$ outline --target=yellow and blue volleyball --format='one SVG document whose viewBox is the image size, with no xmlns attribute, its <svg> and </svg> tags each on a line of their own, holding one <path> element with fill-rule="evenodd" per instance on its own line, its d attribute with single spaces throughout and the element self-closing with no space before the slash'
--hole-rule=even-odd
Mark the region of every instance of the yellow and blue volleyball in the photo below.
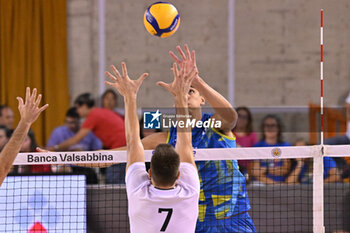
<svg viewBox="0 0 350 233">
<path fill-rule="evenodd" d="M 178 12 L 174 5 L 168 2 L 156 2 L 149 6 L 144 15 L 144 24 L 147 31 L 152 35 L 158 36 L 163 38 L 168 37 L 174 34 L 177 30 L 180 24 L 180 17 Z"/>
</svg>

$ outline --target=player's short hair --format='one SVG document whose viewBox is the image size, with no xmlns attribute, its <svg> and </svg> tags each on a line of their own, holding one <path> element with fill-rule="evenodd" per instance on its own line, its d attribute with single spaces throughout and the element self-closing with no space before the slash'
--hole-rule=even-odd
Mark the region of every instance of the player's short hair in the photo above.
<svg viewBox="0 0 350 233">
<path fill-rule="evenodd" d="M 74 104 L 80 106 L 81 106 L 85 104 L 90 108 L 94 107 L 95 103 L 95 102 L 91 94 L 89 93 L 85 93 L 80 95 L 75 99 Z"/>
<path fill-rule="evenodd" d="M 160 144 L 156 147 L 151 160 L 151 164 L 152 178 L 156 185 L 167 186 L 173 185 L 176 181 L 179 169 L 180 162 L 180 158 L 178 154 L 172 146 L 168 144 Z"/>
<path fill-rule="evenodd" d="M 78 113 L 77 112 L 76 107 L 72 107 L 68 109 L 66 113 L 66 117 L 70 117 L 72 118 L 79 119 L 80 117 Z"/>
</svg>

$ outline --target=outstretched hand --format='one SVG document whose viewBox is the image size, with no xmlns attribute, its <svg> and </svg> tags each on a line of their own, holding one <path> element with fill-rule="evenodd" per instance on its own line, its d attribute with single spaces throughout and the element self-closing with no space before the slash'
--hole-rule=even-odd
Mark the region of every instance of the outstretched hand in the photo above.
<svg viewBox="0 0 350 233">
<path fill-rule="evenodd" d="M 42 112 L 50 105 L 46 104 L 40 108 L 38 107 L 40 103 L 42 96 L 40 93 L 37 97 L 37 90 L 38 89 L 34 88 L 32 94 L 29 87 L 27 87 L 26 89 L 26 93 L 25 104 L 21 97 L 17 97 L 18 103 L 18 107 L 22 121 L 26 123 L 31 124 L 37 119 L 41 112 Z"/>
<path fill-rule="evenodd" d="M 105 81 L 105 83 L 117 89 L 120 94 L 125 97 L 131 97 L 136 96 L 141 85 L 144 80 L 148 75 L 148 73 L 144 73 L 136 80 L 131 80 L 128 75 L 126 65 L 123 61 L 122 63 L 122 76 L 119 72 L 116 68 L 116 67 L 112 65 L 111 68 L 112 70 L 114 75 L 107 71 L 106 74 L 113 82 L 111 82 Z"/>
<path fill-rule="evenodd" d="M 178 70 L 177 65 L 178 64 L 174 63 L 172 68 L 174 76 L 174 81 L 171 83 L 167 83 L 160 81 L 156 84 L 162 87 L 168 91 L 176 97 L 181 96 L 186 96 L 189 92 L 193 79 L 195 78 L 198 73 L 194 66 L 192 69 L 188 71 L 186 67 L 187 66 L 184 66 L 180 67 L 180 71 Z"/>
<path fill-rule="evenodd" d="M 182 67 L 186 67 L 186 70 L 192 70 L 194 67 L 197 72 L 197 74 L 194 80 L 195 81 L 198 76 L 198 69 L 196 63 L 196 59 L 195 52 L 193 49 L 191 54 L 187 44 L 185 44 L 184 47 L 185 52 L 182 50 L 180 46 L 177 46 L 176 48 L 180 55 L 182 59 L 178 58 L 175 54 L 174 52 L 170 51 L 169 52 L 170 55 L 179 66 L 180 68 Z"/>
</svg>

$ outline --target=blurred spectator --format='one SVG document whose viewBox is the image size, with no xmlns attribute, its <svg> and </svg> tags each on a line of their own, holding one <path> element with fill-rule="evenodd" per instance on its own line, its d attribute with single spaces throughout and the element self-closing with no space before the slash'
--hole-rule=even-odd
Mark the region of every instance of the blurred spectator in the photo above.
<svg viewBox="0 0 350 233">
<path fill-rule="evenodd" d="M 71 107 L 66 113 L 65 121 L 65 125 L 60 126 L 54 129 L 52 133 L 48 142 L 47 147 L 52 147 L 72 137 L 79 131 L 80 127 L 79 115 L 76 111 L 76 107 Z M 71 146 L 66 150 L 70 151 L 85 151 L 98 150 L 102 149 L 102 142 L 91 132 L 86 136 L 78 143 Z M 71 167 L 66 165 L 52 165 L 53 170 L 56 172 L 68 172 L 72 169 L 73 173 L 85 174 L 87 178 L 87 184 L 94 184 L 98 183 L 97 175 L 94 169 L 82 167 L 74 166 Z"/>
<path fill-rule="evenodd" d="M 291 161 L 288 159 L 275 159 L 273 160 L 256 160 L 252 162 L 250 169 L 250 173 L 256 181 L 266 184 L 282 183 L 285 182 L 287 176 L 291 170 Z M 261 126 L 262 138 L 259 142 L 254 145 L 254 147 L 272 147 L 291 146 L 291 144 L 282 140 L 282 125 L 280 119 L 275 115 L 270 114 L 264 117 Z"/>
<path fill-rule="evenodd" d="M 346 135 L 342 135 L 326 139 L 325 140 L 324 144 L 329 145 L 345 145 L 350 144 L 350 93 L 346 98 L 345 102 L 344 107 L 346 111 L 347 126 L 347 130 L 345 134 Z M 334 161 L 336 162 L 337 166 L 341 173 L 341 177 L 347 182 L 350 181 L 350 157 L 343 157 L 345 158 L 339 157 L 333 157 Z"/>
<path fill-rule="evenodd" d="M 6 126 L 2 125 L 0 125 L 0 153 L 9 140 L 11 136 L 12 132 L 12 130 L 7 129 Z M 15 171 L 15 167 L 13 165 L 9 173 L 11 173 Z"/>
<path fill-rule="evenodd" d="M 75 106 L 78 113 L 80 117 L 85 119 L 81 127 L 77 133 L 72 137 L 48 149 L 51 150 L 65 150 L 78 143 L 86 136 L 92 131 L 102 142 L 105 149 L 111 149 L 121 147 L 125 145 L 126 143 L 124 128 L 124 122 L 123 118 L 116 114 L 112 111 L 108 109 L 94 107 L 95 103 L 92 97 L 88 92 L 77 97 L 75 101 Z"/>
<path fill-rule="evenodd" d="M 7 126 L 1 125 L 0 126 L 0 150 L 1 152 L 4 146 L 5 146 L 8 141 L 10 137 L 10 131 L 5 127 Z"/>
<path fill-rule="evenodd" d="M 9 106 L 5 105 L 0 105 L 0 125 L 3 125 L 7 127 L 7 129 L 11 130 L 13 129 L 14 121 L 14 114 L 12 110 Z"/>
<path fill-rule="evenodd" d="M 57 151 L 62 150 L 66 150 L 71 146 L 76 144 L 80 141 L 92 131 L 98 138 L 102 141 L 104 149 L 109 149 L 118 148 L 126 145 L 126 142 L 124 126 L 124 119 L 120 116 L 114 112 L 109 109 L 101 108 L 94 107 L 95 102 L 90 93 L 84 93 L 77 97 L 75 101 L 75 106 L 80 117 L 85 119 L 80 129 L 74 136 L 67 140 L 48 149 Z M 122 164 L 117 164 L 108 169 L 107 170 L 106 179 L 107 183 L 125 183 L 125 170 L 126 164 L 124 163 Z M 121 174 L 118 179 L 114 179 L 115 176 L 114 173 Z M 109 174 L 108 170 L 112 170 Z"/>
<path fill-rule="evenodd" d="M 26 173 L 28 172 L 33 173 L 47 173 L 51 172 L 51 166 L 49 165 L 28 165 L 24 166 L 20 165 L 19 167 L 18 165 L 18 173 Z M 20 152 L 36 152 L 36 147 L 37 149 L 38 145 L 35 138 L 34 132 L 31 130 L 29 130 L 28 134 L 22 145 Z"/>
<path fill-rule="evenodd" d="M 47 147 L 52 147 L 72 137 L 79 131 L 80 127 L 80 119 L 79 115 L 76 111 L 76 107 L 71 107 L 66 113 L 65 121 L 65 125 L 60 126 L 54 129 L 47 143 Z M 98 150 L 102 149 L 102 143 L 99 138 L 94 135 L 93 132 L 89 132 L 83 139 L 76 144 L 71 146 L 66 150 L 73 151 L 85 151 Z"/>
<path fill-rule="evenodd" d="M 252 116 L 250 110 L 246 107 L 237 107 L 236 110 L 238 114 L 238 120 L 236 126 L 233 130 L 234 135 L 236 136 L 236 140 L 237 146 L 244 147 L 251 147 L 258 142 L 257 135 L 253 130 L 253 127 L 252 122 L 253 124 Z M 249 166 L 250 160 L 239 160 L 238 162 L 240 171 L 244 174 L 246 174 L 248 170 Z"/>
<path fill-rule="evenodd" d="M 115 111 L 117 106 L 117 95 L 112 89 L 108 89 L 102 94 L 101 99 L 102 108 L 111 109 L 109 110 Z"/>
<path fill-rule="evenodd" d="M 313 164 L 313 160 L 309 158 L 297 158 L 296 160 L 296 164 L 293 169 L 293 170 L 289 175 L 287 179 L 287 183 L 302 183 L 306 184 L 308 183 L 312 183 Z M 330 157 L 325 157 L 323 158 L 324 168 L 323 172 L 324 176 L 324 182 L 327 183 L 335 182 L 339 182 L 341 181 L 341 177 L 337 168 L 336 165 L 335 161 Z M 300 139 L 296 141 L 295 146 L 307 146 L 307 144 L 304 140 Z"/>
</svg>

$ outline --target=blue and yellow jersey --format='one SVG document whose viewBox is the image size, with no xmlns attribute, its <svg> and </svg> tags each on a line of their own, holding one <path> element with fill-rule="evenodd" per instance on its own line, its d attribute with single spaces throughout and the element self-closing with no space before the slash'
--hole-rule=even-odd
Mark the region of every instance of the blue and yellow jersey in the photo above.
<svg viewBox="0 0 350 233">
<path fill-rule="evenodd" d="M 199 174 L 201 189 L 199 205 L 199 222 L 210 221 L 217 219 L 224 219 L 248 210 L 250 209 L 249 201 L 246 189 L 246 182 L 245 178 L 239 171 L 237 160 L 218 160 L 216 161 L 197 161 L 196 163 Z M 196 128 L 192 129 L 192 144 L 194 148 L 232 148 L 236 147 L 236 140 L 223 134 L 212 128 L 206 128 Z M 168 137 L 167 143 L 175 147 L 176 141 L 176 128 L 171 128 Z M 203 123 L 211 117 L 211 114 L 205 113 L 202 118 Z"/>
</svg>

